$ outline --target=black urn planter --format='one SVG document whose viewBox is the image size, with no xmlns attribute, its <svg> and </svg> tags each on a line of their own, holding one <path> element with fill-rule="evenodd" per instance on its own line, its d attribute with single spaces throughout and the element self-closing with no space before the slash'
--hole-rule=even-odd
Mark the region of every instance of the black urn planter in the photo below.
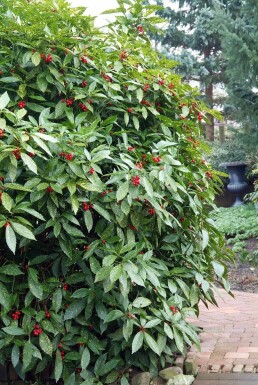
<svg viewBox="0 0 258 385">
<path fill-rule="evenodd" d="M 239 206 L 243 204 L 243 202 L 240 196 L 240 193 L 244 191 L 246 189 L 247 185 L 245 181 L 245 177 L 246 165 L 248 165 L 244 162 L 228 162 L 224 163 L 220 163 L 222 167 L 226 167 L 229 175 L 229 184 L 227 185 L 227 189 L 231 192 L 235 193 L 236 196 L 234 204 L 231 206 Z"/>
</svg>

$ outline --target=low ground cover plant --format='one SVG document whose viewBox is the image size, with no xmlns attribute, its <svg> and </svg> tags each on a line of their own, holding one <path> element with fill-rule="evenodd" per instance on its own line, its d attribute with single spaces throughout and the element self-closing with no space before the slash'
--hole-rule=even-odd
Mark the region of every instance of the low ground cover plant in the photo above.
<svg viewBox="0 0 258 385">
<path fill-rule="evenodd" d="M 223 208 L 217 209 L 212 213 L 212 217 L 215 221 L 215 223 L 220 232 L 221 232 L 226 236 L 228 245 L 232 245 L 232 250 L 237 253 L 242 261 L 248 261 L 257 264 L 257 250 L 249 251 L 248 250 L 246 241 L 250 239 L 257 239 L 258 235 L 258 225 L 257 210 L 253 204 L 250 203 L 245 205 L 237 207 Z"/>
<path fill-rule="evenodd" d="M 152 17 L 153 7 L 142 8 L 142 2 L 120 1 L 118 20 L 103 33 L 95 29 L 91 18 L 83 17 L 83 9 L 71 9 L 64 0 L 48 1 L 3 0 L 0 6 L 0 199 L 1 264 L 0 271 L 0 362 L 4 365 L 10 361 L 21 378 L 35 381 L 47 367 L 53 379 L 67 384 L 108 384 L 117 380 L 123 385 L 128 384 L 128 369 L 133 366 L 154 372 L 171 360 L 176 352 L 184 352 L 188 344 L 199 344 L 197 332 L 186 320 L 186 315 L 197 313 L 199 300 L 215 303 L 213 292 L 214 280 L 228 291 L 226 261 L 231 257 L 224 248 L 224 240 L 209 218 L 208 210 L 212 204 L 219 181 L 217 175 L 202 158 L 200 137 L 206 109 L 198 100 L 197 92 L 173 73 L 174 63 L 160 57 L 151 47 L 145 31 L 158 19 Z"/>
</svg>

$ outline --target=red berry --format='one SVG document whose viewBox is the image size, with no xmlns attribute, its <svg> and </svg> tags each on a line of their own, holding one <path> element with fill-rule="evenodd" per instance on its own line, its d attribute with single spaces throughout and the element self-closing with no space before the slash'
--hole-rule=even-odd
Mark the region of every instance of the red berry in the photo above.
<svg viewBox="0 0 258 385">
<path fill-rule="evenodd" d="M 89 171 L 90 174 L 93 175 L 95 171 L 94 168 L 91 167 Z"/>
<path fill-rule="evenodd" d="M 145 86 L 144 84 L 143 91 L 147 92 L 146 91 L 150 88 L 150 84 L 146 84 Z"/>
<path fill-rule="evenodd" d="M 41 53 L 40 56 L 41 59 L 45 58 L 45 54 L 43 53 Z"/>
<path fill-rule="evenodd" d="M 4 129 L 0 129 L 0 138 L 2 138 L 4 134 Z"/>
<path fill-rule="evenodd" d="M 73 160 L 74 156 L 72 153 L 70 153 L 66 155 L 65 158 L 69 161 Z"/>
<path fill-rule="evenodd" d="M 85 64 L 89 63 L 88 62 L 87 58 L 85 57 L 87 56 L 82 56 L 81 58 L 81 62 Z"/>
<path fill-rule="evenodd" d="M 149 210 L 148 208 L 148 212 L 150 215 L 154 215 L 155 213 L 155 209 L 154 208 L 150 208 Z"/>
<path fill-rule="evenodd" d="M 46 318 L 51 318 L 51 316 L 50 312 L 46 311 L 45 314 Z"/>
<path fill-rule="evenodd" d="M 170 310 L 174 313 L 172 314 L 176 314 L 178 312 L 178 308 L 174 306 L 170 306 Z"/>
<path fill-rule="evenodd" d="M 88 107 L 82 103 L 80 103 L 82 102 L 78 103 L 79 108 L 83 109 L 81 110 L 85 112 L 88 111 Z"/>
<path fill-rule="evenodd" d="M 85 251 L 88 251 L 89 249 L 89 245 L 85 245 L 84 247 Z"/>
<path fill-rule="evenodd" d="M 81 85 L 84 89 L 87 85 L 87 81 L 85 79 L 81 84 Z"/>
<path fill-rule="evenodd" d="M 165 81 L 161 79 L 159 79 L 158 82 L 159 85 L 164 85 L 165 83 Z"/>
<path fill-rule="evenodd" d="M 65 99 L 61 100 L 64 101 L 68 107 L 73 105 L 74 101 L 74 98 L 69 98 L 71 99 Z"/>
<path fill-rule="evenodd" d="M 202 114 L 200 113 L 199 112 L 197 118 L 199 122 L 202 120 Z"/>
<path fill-rule="evenodd" d="M 47 187 L 47 192 L 50 193 L 54 191 L 52 187 L 50 186 Z"/>
<path fill-rule="evenodd" d="M 107 191 L 105 189 L 100 195 L 103 197 L 107 194 Z"/>
<path fill-rule="evenodd" d="M 66 292 L 68 290 L 69 286 L 69 285 L 65 283 L 63 286 L 63 288 Z"/>
<path fill-rule="evenodd" d="M 85 202 L 81 203 L 83 204 L 83 210 L 86 211 L 90 210 L 92 207 L 92 205 L 88 204 Z"/>
<path fill-rule="evenodd" d="M 51 54 L 48 54 L 45 59 L 45 62 L 48 63 L 52 62 L 53 60 L 53 58 Z"/>
<path fill-rule="evenodd" d="M 137 186 L 140 184 L 140 177 L 138 176 L 132 176 L 131 180 L 134 185 Z"/>
<path fill-rule="evenodd" d="M 169 89 L 172 89 L 176 86 L 172 83 L 170 83 L 168 86 Z"/>
<path fill-rule="evenodd" d="M 142 169 L 143 167 L 143 163 L 141 162 L 136 163 L 135 165 L 138 169 Z"/>
<path fill-rule="evenodd" d="M 108 82 L 112 82 L 112 80 L 110 76 L 104 73 L 101 74 L 104 79 Z"/>
<path fill-rule="evenodd" d="M 123 51 L 120 55 L 120 59 L 123 61 L 127 56 L 127 52 L 125 51 Z"/>
<path fill-rule="evenodd" d="M 180 219 L 180 222 L 184 222 L 185 220 L 184 216 L 183 218 L 182 216 Z"/>
<path fill-rule="evenodd" d="M 35 153 L 28 152 L 30 153 L 27 154 L 31 157 L 34 157 L 35 155 Z"/>
<path fill-rule="evenodd" d="M 133 151 L 134 149 L 135 151 L 135 147 L 129 146 L 128 149 L 129 152 Z"/>
<path fill-rule="evenodd" d="M 159 157 L 154 157 L 152 158 L 155 163 L 159 163 L 161 160 L 161 158 Z"/>
<path fill-rule="evenodd" d="M 133 107 L 132 109 L 131 107 L 127 109 L 128 113 L 132 113 L 133 111 Z"/>
<path fill-rule="evenodd" d="M 18 103 L 18 107 L 22 109 L 23 108 L 26 106 L 26 102 L 23 100 L 19 102 Z"/>
</svg>

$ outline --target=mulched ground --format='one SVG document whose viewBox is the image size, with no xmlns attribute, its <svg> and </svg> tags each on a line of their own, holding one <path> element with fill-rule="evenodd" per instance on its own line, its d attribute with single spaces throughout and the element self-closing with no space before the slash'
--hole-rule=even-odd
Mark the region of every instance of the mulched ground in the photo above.
<svg viewBox="0 0 258 385">
<path fill-rule="evenodd" d="M 246 292 L 254 293 L 258 293 L 258 259 L 257 262 L 257 266 L 248 262 L 241 262 L 237 256 L 236 260 L 236 264 L 231 264 L 229 267 L 229 279 L 231 286 L 232 290 L 238 290 Z M 247 249 L 251 252 L 252 251 L 258 250 L 258 239 L 250 239 L 246 241 L 247 245 Z"/>
</svg>

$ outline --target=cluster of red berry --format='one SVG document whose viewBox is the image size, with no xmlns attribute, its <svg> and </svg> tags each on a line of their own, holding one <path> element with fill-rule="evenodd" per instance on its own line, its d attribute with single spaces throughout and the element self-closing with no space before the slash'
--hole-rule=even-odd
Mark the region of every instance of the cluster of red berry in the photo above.
<svg viewBox="0 0 258 385">
<path fill-rule="evenodd" d="M 159 85 L 164 85 L 165 83 L 165 81 L 163 79 L 159 79 L 158 82 Z"/>
<path fill-rule="evenodd" d="M 110 76 L 104 73 L 101 73 L 101 76 L 108 82 L 112 82 L 112 80 Z"/>
<path fill-rule="evenodd" d="M 200 122 L 202 119 L 202 114 L 199 112 L 197 116 L 198 121 Z"/>
<path fill-rule="evenodd" d="M 18 103 L 18 107 L 22 109 L 23 108 L 26 106 L 26 102 L 23 100 L 19 102 Z"/>
<path fill-rule="evenodd" d="M 66 160 L 70 161 L 74 159 L 74 155 L 71 153 L 62 152 L 59 154 L 62 158 L 63 156 Z"/>
<path fill-rule="evenodd" d="M 170 310 L 174 313 L 173 314 L 179 313 L 177 312 L 179 311 L 177 307 L 173 306 L 170 306 Z"/>
<path fill-rule="evenodd" d="M 143 162 L 141 161 L 142 162 L 138 162 L 134 165 L 139 169 L 142 169 L 143 167 Z"/>
<path fill-rule="evenodd" d="M 144 99 L 141 101 L 141 104 L 146 105 L 150 107 L 151 105 L 152 104 L 148 101 Z"/>
<path fill-rule="evenodd" d="M 47 310 L 46 309 L 45 314 L 46 318 L 51 318 L 51 313 Z"/>
<path fill-rule="evenodd" d="M 66 283 L 64 283 L 63 288 L 63 290 L 67 291 L 69 289 L 69 285 Z"/>
<path fill-rule="evenodd" d="M 128 52 L 124 51 L 120 54 L 120 58 L 122 62 L 123 61 L 127 58 L 127 53 Z"/>
<path fill-rule="evenodd" d="M 17 310 L 13 313 L 12 312 L 11 318 L 12 316 L 13 320 L 19 320 L 20 316 L 21 316 L 21 312 Z"/>
<path fill-rule="evenodd" d="M 150 208 L 149 210 L 148 208 L 148 212 L 150 215 L 154 215 L 155 213 L 155 209 L 154 208 Z"/>
<path fill-rule="evenodd" d="M 80 107 L 83 112 L 87 112 L 88 111 L 88 107 L 82 103 L 80 101 L 78 104 L 79 109 Z"/>
<path fill-rule="evenodd" d="M 59 350 L 60 348 L 61 359 L 64 360 L 65 356 L 65 352 L 62 348 L 63 346 L 60 342 L 58 345 Z"/>
<path fill-rule="evenodd" d="M 132 182 L 134 186 L 138 186 L 140 183 L 140 177 L 138 176 L 132 176 L 131 181 Z"/>
<path fill-rule="evenodd" d="M 66 99 L 62 99 L 62 101 L 64 104 L 65 102 L 68 107 L 73 105 L 74 101 L 74 98 L 70 98 Z"/>
<path fill-rule="evenodd" d="M 86 56 L 82 56 L 80 60 L 81 60 L 82 63 L 87 64 L 88 62 L 88 61 Z"/>
<path fill-rule="evenodd" d="M 92 175 L 93 175 L 95 171 L 94 168 L 90 167 L 89 173 Z"/>
<path fill-rule="evenodd" d="M 19 160 L 21 157 L 21 153 L 19 149 L 15 149 L 17 150 L 13 150 L 12 152 L 16 159 Z"/>
<path fill-rule="evenodd" d="M 89 204 L 85 202 L 82 203 L 83 207 L 83 211 L 87 211 L 93 208 L 93 204 Z"/>
<path fill-rule="evenodd" d="M 34 328 L 33 333 L 36 337 L 37 336 L 41 334 L 42 334 L 43 330 L 38 324 L 37 324 L 32 327 Z"/>
<path fill-rule="evenodd" d="M 161 157 L 157 156 L 159 157 L 154 157 L 152 158 L 153 162 L 158 163 L 161 161 Z"/>
<path fill-rule="evenodd" d="M 0 129 L 0 138 L 2 138 L 4 134 L 4 129 Z"/>
<path fill-rule="evenodd" d="M 145 92 L 150 88 L 150 84 L 146 84 L 145 86 L 144 84 L 143 91 Z"/>
<path fill-rule="evenodd" d="M 53 56 L 50 54 L 48 54 L 45 59 L 46 64 L 47 63 L 51 63 L 53 60 Z"/>
</svg>

